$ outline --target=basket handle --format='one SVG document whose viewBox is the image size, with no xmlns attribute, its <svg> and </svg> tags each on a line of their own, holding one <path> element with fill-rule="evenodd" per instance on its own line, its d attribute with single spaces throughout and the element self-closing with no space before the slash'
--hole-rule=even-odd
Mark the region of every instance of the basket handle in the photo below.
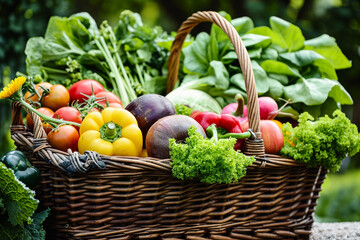
<svg viewBox="0 0 360 240">
<path fill-rule="evenodd" d="M 37 139 L 46 138 L 47 135 L 46 134 L 42 126 L 42 123 L 40 117 L 36 114 L 30 111 L 28 111 L 28 112 L 33 120 L 34 124 L 34 130 L 33 128 L 34 138 Z M 20 126 L 24 126 L 21 113 L 22 108 L 22 104 L 19 102 L 13 102 L 12 105 L 12 118 L 11 125 L 16 126 L 14 125 Z"/>
<path fill-rule="evenodd" d="M 193 28 L 200 23 L 205 22 L 211 22 L 217 25 L 227 34 L 233 45 L 238 58 L 239 62 L 245 81 L 246 91 L 247 89 L 249 127 L 255 132 L 256 136 L 255 142 L 257 146 L 255 146 L 256 151 L 251 151 L 252 154 L 259 155 L 264 155 L 264 148 L 260 130 L 260 119 L 258 99 L 253 71 L 249 55 L 236 29 L 224 18 L 216 12 L 209 11 L 195 13 L 182 23 L 178 31 L 175 39 L 172 45 L 168 62 L 167 93 L 169 93 L 174 87 L 178 79 L 178 73 L 182 46 L 186 37 Z"/>
</svg>

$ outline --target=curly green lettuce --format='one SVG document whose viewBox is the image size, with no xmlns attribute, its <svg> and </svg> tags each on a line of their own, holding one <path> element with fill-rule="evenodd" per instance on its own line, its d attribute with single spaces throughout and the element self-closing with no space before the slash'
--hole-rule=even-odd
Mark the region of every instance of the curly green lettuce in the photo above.
<svg viewBox="0 0 360 240">
<path fill-rule="evenodd" d="M 193 109 L 189 107 L 182 104 L 176 104 L 175 107 L 177 116 L 178 115 L 183 115 L 190 116 L 193 111 Z"/>
<path fill-rule="evenodd" d="M 198 179 L 202 182 L 211 184 L 216 183 L 224 183 L 228 184 L 237 181 L 246 175 L 246 167 L 250 165 L 255 161 L 255 157 L 248 157 L 240 152 L 233 149 L 236 139 L 233 138 L 216 140 L 204 138 L 197 132 L 195 127 L 189 127 L 188 132 L 189 136 L 184 143 L 176 143 L 175 139 L 170 139 L 169 142 L 170 155 L 172 160 L 172 173 L 176 178 L 184 180 L 187 179 Z"/>
<path fill-rule="evenodd" d="M 289 122 L 283 125 L 282 129 L 284 137 L 284 146 L 281 151 L 281 155 L 289 157 L 300 162 L 306 163 L 308 167 L 322 166 L 333 172 L 338 171 L 344 158 L 348 156 L 352 156 L 359 152 L 360 146 L 360 135 L 355 124 L 352 124 L 348 118 L 339 109 L 333 112 L 333 119 L 328 116 L 320 117 L 317 121 L 313 121 L 314 119 L 309 113 L 305 112 L 299 116 L 299 124 L 297 127 L 293 128 Z"/>
</svg>

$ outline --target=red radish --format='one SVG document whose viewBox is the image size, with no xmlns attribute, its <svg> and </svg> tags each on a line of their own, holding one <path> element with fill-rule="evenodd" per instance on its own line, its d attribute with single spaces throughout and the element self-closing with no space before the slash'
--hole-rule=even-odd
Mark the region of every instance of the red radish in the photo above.
<svg viewBox="0 0 360 240">
<path fill-rule="evenodd" d="M 276 101 L 270 97 L 259 97 L 258 99 L 259 103 L 260 119 L 263 120 L 271 120 L 275 118 L 276 116 L 280 111 L 278 108 Z M 246 104 L 244 107 L 244 102 L 242 96 L 237 95 L 235 99 L 239 102 L 237 103 L 232 103 L 224 107 L 223 111 L 220 113 L 225 114 L 231 114 L 237 117 L 240 121 L 241 122 L 247 119 L 248 114 Z"/>
<path fill-rule="evenodd" d="M 265 153 L 274 154 L 278 154 L 282 148 L 284 144 L 284 140 L 282 132 L 280 128 L 274 121 L 270 120 L 261 120 L 260 123 L 260 130 L 262 134 L 262 138 L 264 142 L 265 149 Z M 243 131 L 247 131 L 249 127 L 248 121 L 246 120 L 241 123 L 241 128 L 242 126 Z"/>
<path fill-rule="evenodd" d="M 278 112 L 278 107 L 276 102 L 275 101 L 275 100 L 270 97 L 259 97 L 258 100 L 259 101 L 260 117 L 261 120 L 270 120 L 274 119 L 279 111 Z"/>
</svg>

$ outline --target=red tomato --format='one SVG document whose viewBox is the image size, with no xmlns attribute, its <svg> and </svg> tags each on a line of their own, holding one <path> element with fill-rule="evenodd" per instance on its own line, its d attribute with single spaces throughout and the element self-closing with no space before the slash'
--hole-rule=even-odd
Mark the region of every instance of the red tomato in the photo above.
<svg viewBox="0 0 360 240">
<path fill-rule="evenodd" d="M 52 110 L 46 107 L 41 107 L 36 110 L 40 112 L 47 116 L 52 117 L 54 113 Z M 28 113 L 26 117 L 26 121 L 28 128 L 32 131 L 33 131 L 34 125 L 33 120 Z M 51 131 L 51 125 L 47 123 L 42 123 L 44 129 L 47 134 Z M 43 122 L 43 119 L 40 120 Z"/>
<path fill-rule="evenodd" d="M 85 79 L 75 83 L 69 88 L 70 98 L 70 102 L 72 103 L 78 100 L 80 104 L 81 103 L 83 102 L 88 98 L 82 94 L 89 95 L 92 95 L 93 90 L 95 95 L 100 92 L 104 92 L 105 90 L 102 84 L 94 80 L 89 79 Z"/>
<path fill-rule="evenodd" d="M 265 152 L 265 153 L 274 154 L 278 154 L 283 146 L 284 144 L 284 139 L 281 128 L 273 121 L 271 120 L 261 120 L 260 123 L 260 130 L 262 134 L 262 138 L 264 142 Z M 249 128 L 248 124 L 248 120 L 241 123 L 242 128 L 245 132 Z"/>
<path fill-rule="evenodd" d="M 53 85 L 50 89 L 50 93 L 42 98 L 42 106 L 47 107 L 55 111 L 60 108 L 68 105 L 70 100 L 70 96 L 68 91 L 63 85 L 57 84 L 55 85 Z"/>
<path fill-rule="evenodd" d="M 104 91 L 96 94 L 95 97 L 100 98 L 104 98 L 102 99 L 97 101 L 97 102 L 105 107 L 106 107 L 106 102 L 111 103 L 117 103 L 121 105 L 122 107 L 122 103 L 119 97 L 115 94 L 111 92 L 108 92 Z"/>
<path fill-rule="evenodd" d="M 52 147 L 66 152 L 69 148 L 73 151 L 77 151 L 78 150 L 78 146 L 79 134 L 75 127 L 70 125 L 61 125 L 58 130 L 51 131 L 48 135 L 47 138 Z"/>
<path fill-rule="evenodd" d="M 40 96 L 42 95 L 43 91 L 44 91 L 42 87 L 50 89 L 53 85 L 51 83 L 47 82 L 42 82 L 35 85 L 35 88 L 38 92 Z M 38 95 L 34 94 L 33 96 L 29 96 L 31 95 L 30 92 L 26 92 L 25 96 L 24 97 L 25 101 L 29 103 L 30 101 L 28 100 L 31 100 L 33 102 L 38 102 L 39 100 L 39 99 Z"/>
<path fill-rule="evenodd" d="M 70 121 L 78 123 L 81 123 L 82 121 L 81 113 L 75 108 L 74 107 L 66 106 L 64 107 L 62 107 L 55 111 L 55 112 L 52 117 L 54 118 L 66 120 L 64 121 Z M 78 130 L 79 130 L 79 127 L 73 126 Z"/>
<path fill-rule="evenodd" d="M 118 103 L 112 102 L 114 103 L 109 103 L 109 107 L 118 108 L 123 108 L 123 105 Z M 106 103 L 105 105 L 102 106 L 106 107 Z"/>
</svg>

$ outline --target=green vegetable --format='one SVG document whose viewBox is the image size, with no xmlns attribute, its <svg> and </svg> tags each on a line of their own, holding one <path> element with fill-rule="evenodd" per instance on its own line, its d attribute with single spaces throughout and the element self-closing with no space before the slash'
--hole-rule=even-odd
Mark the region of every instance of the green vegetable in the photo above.
<svg viewBox="0 0 360 240">
<path fill-rule="evenodd" d="M 204 138 L 197 132 L 195 127 L 190 127 L 188 130 L 189 137 L 186 139 L 185 144 L 180 143 L 176 143 L 175 139 L 169 139 L 169 145 L 172 169 L 173 176 L 182 180 L 189 179 L 198 179 L 202 182 L 211 184 L 216 183 L 229 183 L 236 182 L 246 174 L 246 167 L 252 164 L 255 159 L 254 157 L 248 157 L 241 153 L 234 150 L 233 147 L 236 141 L 236 138 L 222 139 L 218 140 Z"/>
<path fill-rule="evenodd" d="M 39 213 L 34 213 L 38 206 L 38 201 L 34 197 L 35 193 L 32 191 L 16 178 L 13 170 L 8 168 L 3 162 L 0 162 L 0 239 L 4 240 L 21 239 L 45 239 L 45 232 L 43 228 L 42 223 L 48 215 L 49 209 Z"/>
<path fill-rule="evenodd" d="M 208 111 L 218 113 L 220 113 L 222 109 L 221 108 L 217 101 L 208 94 L 205 92 L 198 90 L 194 89 L 178 88 L 169 93 L 166 97 L 167 98 L 175 105 L 186 105 L 195 110 L 202 111 Z"/>
<path fill-rule="evenodd" d="M 16 177 L 27 186 L 30 188 L 33 188 L 39 183 L 40 179 L 40 174 L 39 170 L 35 167 L 33 167 L 27 159 L 26 155 L 22 152 L 17 150 L 9 151 L 6 155 L 1 158 L 1 162 L 2 162 L 9 168 L 11 168 L 14 172 Z"/>
<path fill-rule="evenodd" d="M 338 80 L 336 70 L 351 67 L 351 63 L 344 55 L 336 43 L 335 39 L 327 35 L 323 35 L 313 39 L 305 40 L 300 28 L 288 22 L 277 17 L 271 17 L 269 21 L 270 26 L 260 26 L 255 28 L 251 19 L 247 17 L 233 19 L 227 14 L 223 12 L 221 14 L 234 25 L 241 37 L 250 57 L 255 79 L 256 87 L 259 95 L 270 96 L 280 103 L 281 98 L 290 100 L 295 111 L 301 112 L 309 111 L 316 117 L 323 116 L 328 113 L 330 109 L 337 109 L 342 105 L 348 105 L 353 104 L 352 98 Z M 246 91 L 244 79 L 235 52 L 229 39 L 221 29 L 213 24 L 210 33 L 200 33 L 191 44 L 183 49 L 183 67 L 179 73 L 185 76 L 180 81 L 179 88 L 185 87 L 205 91 L 218 101 L 222 107 L 231 102 L 235 102 L 234 98 L 237 93 L 242 93 Z"/>
<path fill-rule="evenodd" d="M 6 221 L 1 221 L 0 219 L 0 239 L 5 240 L 21 239 L 32 240 L 45 240 L 46 234 L 42 224 L 48 216 L 51 209 L 47 209 L 41 212 L 37 213 L 36 213 L 32 216 L 32 220 L 33 220 L 31 224 L 26 224 L 22 227 L 12 225 L 10 222 Z"/>
<path fill-rule="evenodd" d="M 6 167 L 4 163 L 0 162 L 0 197 L 5 208 L 8 214 L 8 218 L 10 222 L 14 225 L 18 225 L 23 226 L 24 222 L 29 223 L 29 225 L 32 221 L 31 217 L 36 209 L 38 205 L 38 201 L 34 197 L 35 193 L 28 188 L 21 182 L 15 177 L 13 170 Z"/>
<path fill-rule="evenodd" d="M 357 128 L 339 109 L 333 112 L 333 119 L 328 116 L 321 117 L 316 121 L 311 121 L 315 119 L 307 112 L 300 114 L 299 119 L 299 124 L 297 127 L 293 128 L 290 123 L 284 124 L 282 128 L 284 137 L 284 146 L 281 151 L 282 155 L 292 158 L 300 162 L 304 162 L 310 167 L 323 166 L 331 171 L 338 171 L 341 165 L 341 161 L 346 157 L 355 155 L 360 149 L 360 135 Z"/>
<path fill-rule="evenodd" d="M 105 20 L 98 28 L 94 19 L 87 13 L 80 13 L 65 17 L 59 17 L 55 16 L 50 19 L 44 37 L 35 37 L 28 40 L 25 51 L 26 55 L 27 74 L 35 77 L 36 81 L 46 81 L 63 84 L 68 87 L 73 83 L 82 79 L 95 79 L 119 96 L 125 106 L 138 96 L 147 93 L 165 94 L 166 78 L 163 68 L 167 59 L 169 50 L 160 46 L 159 42 L 169 41 L 170 37 L 159 27 L 151 28 L 143 25 L 139 14 L 126 10 L 121 13 L 118 22 L 113 29 Z"/>
<path fill-rule="evenodd" d="M 189 107 L 182 104 L 177 104 L 176 106 L 175 104 L 176 114 L 179 115 L 183 115 L 190 116 L 193 111 L 193 109 Z"/>
</svg>

